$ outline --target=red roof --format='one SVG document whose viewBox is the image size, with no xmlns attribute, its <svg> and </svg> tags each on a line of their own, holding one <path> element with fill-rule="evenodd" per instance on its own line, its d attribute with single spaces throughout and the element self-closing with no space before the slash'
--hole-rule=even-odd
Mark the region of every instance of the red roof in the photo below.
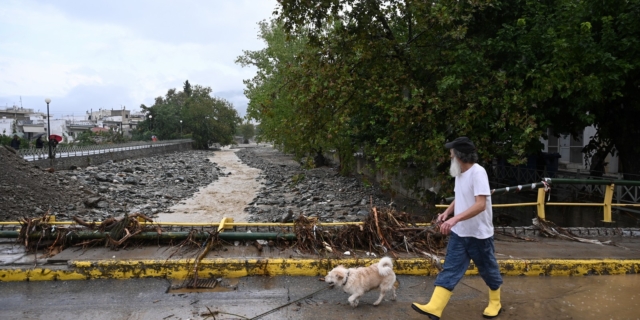
<svg viewBox="0 0 640 320">
<path fill-rule="evenodd" d="M 95 133 L 102 132 L 108 132 L 109 130 L 110 129 L 99 127 L 93 127 L 92 129 L 91 127 L 91 131 Z"/>
</svg>

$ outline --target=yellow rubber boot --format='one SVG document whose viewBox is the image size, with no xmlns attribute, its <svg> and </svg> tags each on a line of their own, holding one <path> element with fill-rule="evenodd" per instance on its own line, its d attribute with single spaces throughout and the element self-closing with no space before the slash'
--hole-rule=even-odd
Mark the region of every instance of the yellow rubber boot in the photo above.
<svg viewBox="0 0 640 320">
<path fill-rule="evenodd" d="M 421 314 L 429 316 L 429 318 L 435 320 L 439 320 L 441 315 L 451 296 L 452 292 L 440 286 L 436 286 L 430 301 L 428 304 L 424 305 L 413 303 L 412 306 L 413 309 Z"/>
<path fill-rule="evenodd" d="M 485 309 L 483 313 L 483 317 L 486 318 L 493 318 L 498 316 L 502 310 L 500 300 L 500 288 L 496 289 L 498 290 L 490 290 L 489 295 L 489 303 L 487 307 Z"/>
</svg>

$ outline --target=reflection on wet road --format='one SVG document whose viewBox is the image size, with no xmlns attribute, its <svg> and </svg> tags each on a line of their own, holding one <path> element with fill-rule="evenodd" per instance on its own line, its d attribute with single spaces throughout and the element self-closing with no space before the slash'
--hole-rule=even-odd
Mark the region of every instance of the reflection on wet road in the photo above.
<svg viewBox="0 0 640 320">
<path fill-rule="evenodd" d="M 318 277 L 250 277 L 221 280 L 222 290 L 187 290 L 176 292 L 167 290 L 172 282 L 161 279 L 107 280 L 36 282 L 0 282 L 0 319 L 49 319 L 62 318 L 87 319 L 202 319 L 212 312 L 218 312 L 216 319 L 245 319 L 277 309 L 261 319 L 338 319 L 342 320 L 363 319 L 428 319 L 410 309 L 411 302 L 423 302 L 430 297 L 435 277 L 399 276 L 398 301 L 384 300 L 378 307 L 371 305 L 377 297 L 377 292 L 369 292 L 362 297 L 357 308 L 349 306 L 346 293 L 335 289 L 322 291 L 310 298 L 284 307 L 280 307 L 325 287 Z M 497 319 L 529 320 L 534 319 L 640 319 L 638 306 L 640 279 L 638 275 L 620 276 L 554 277 L 505 277 L 502 298 L 503 312 Z M 483 319 L 481 314 L 487 303 L 487 288 L 480 277 L 465 277 L 457 287 L 441 319 Z"/>
</svg>

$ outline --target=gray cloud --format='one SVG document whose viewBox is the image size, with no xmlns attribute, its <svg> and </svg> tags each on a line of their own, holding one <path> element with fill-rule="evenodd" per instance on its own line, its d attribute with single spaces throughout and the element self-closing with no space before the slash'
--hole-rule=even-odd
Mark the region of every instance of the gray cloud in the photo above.
<svg viewBox="0 0 640 320">
<path fill-rule="evenodd" d="M 214 92 L 214 96 L 218 97 L 223 98 L 231 103 L 238 112 L 239 116 L 243 118 L 246 114 L 246 111 L 248 103 L 248 100 L 244 94 L 242 90 L 233 90 L 231 91 Z"/>
<path fill-rule="evenodd" d="M 118 108 L 122 105 L 135 110 L 142 104 L 152 105 L 155 97 L 165 95 L 169 88 L 181 88 L 186 78 L 193 84 L 211 87 L 215 95 L 230 101 L 243 117 L 248 101 L 243 93 L 244 85 L 241 80 L 252 77 L 252 70 L 235 64 L 233 60 L 245 50 L 259 50 L 264 44 L 257 39 L 257 22 L 270 17 L 277 4 L 276 0 L 117 0 L 103 1 L 69 0 L 22 0 L 3 4 L 6 19 L 0 20 L 0 74 L 0 108 L 19 103 L 21 95 L 24 107 L 46 111 L 45 96 L 52 98 L 51 108 L 54 115 L 83 114 L 86 110 L 102 108 Z"/>
<path fill-rule="evenodd" d="M 173 0 L 113 0 L 107 1 L 61 0 L 54 1 L 38 0 L 43 4 L 50 5 L 62 11 L 73 19 L 78 19 L 93 23 L 97 22 L 117 25 L 129 28 L 143 37 L 160 41 L 174 43 L 222 43 L 236 42 L 243 39 L 256 39 L 256 23 L 261 20 L 271 18 L 265 12 L 271 13 L 275 7 L 276 3 L 271 1 L 255 0 L 220 0 L 216 1 L 186 0 L 177 1 Z M 258 7 L 264 10 L 254 10 Z"/>
<path fill-rule="evenodd" d="M 67 115 L 83 115 L 86 111 L 97 110 L 101 108 L 108 109 L 117 108 L 124 104 L 128 110 L 138 109 L 139 105 L 134 105 L 134 100 L 129 95 L 127 88 L 116 86 L 105 86 L 79 85 L 70 90 L 67 95 L 60 97 L 48 97 L 52 100 L 50 104 L 50 113 L 55 117 L 59 117 Z M 22 104 L 25 108 L 29 108 L 46 113 L 46 104 L 43 97 L 39 96 L 5 96 L 0 98 L 0 106 L 4 107 L 6 103 L 10 108 L 14 103 L 20 107 L 20 98 L 22 98 Z"/>
</svg>

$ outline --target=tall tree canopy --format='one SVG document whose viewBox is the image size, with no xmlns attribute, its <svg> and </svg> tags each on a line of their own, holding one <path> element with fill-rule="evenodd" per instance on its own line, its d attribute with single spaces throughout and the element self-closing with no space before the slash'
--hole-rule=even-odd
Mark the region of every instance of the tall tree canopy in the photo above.
<svg viewBox="0 0 640 320">
<path fill-rule="evenodd" d="M 142 110 L 150 116 L 138 128 L 140 133 L 150 130 L 147 135 L 155 134 L 161 139 L 171 139 L 178 138 L 181 133 L 194 139 L 194 147 L 206 149 L 210 143 L 219 143 L 224 146 L 234 143 L 234 136 L 241 120 L 232 104 L 226 100 L 212 96 L 211 88 L 198 85 L 193 86 L 186 80 L 183 90 L 170 89 L 164 97 L 157 97 L 154 104 L 149 107 L 142 105 Z"/>
<path fill-rule="evenodd" d="M 597 150 L 614 143 L 625 172 L 640 173 L 640 163 L 634 160 L 640 153 L 640 146 L 629 141 L 639 129 L 634 123 L 639 112 L 640 28 L 640 0 L 569 0 L 547 1 L 514 0 L 424 1 L 400 0 L 281 0 L 275 20 L 260 23 L 260 36 L 268 46 L 261 51 L 248 51 L 237 60 L 240 64 L 257 66 L 258 76 L 245 82 L 249 99 L 248 116 L 259 121 L 262 136 L 299 155 L 319 150 L 336 149 L 346 161 L 354 151 L 363 150 L 380 168 L 391 170 L 411 162 L 423 170 L 416 178 L 438 174 L 432 169 L 449 160 L 443 142 L 464 135 L 475 141 L 484 160 L 503 157 L 516 164 L 541 149 L 540 137 L 546 137 L 547 128 L 553 127 L 555 132 L 578 133 L 587 125 L 597 125 L 598 132 L 592 145 Z"/>
</svg>

